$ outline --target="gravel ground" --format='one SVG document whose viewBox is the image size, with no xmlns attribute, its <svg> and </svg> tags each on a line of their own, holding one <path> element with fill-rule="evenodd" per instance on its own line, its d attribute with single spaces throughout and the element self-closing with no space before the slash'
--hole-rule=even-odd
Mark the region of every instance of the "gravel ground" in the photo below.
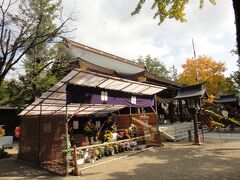
<svg viewBox="0 0 240 180">
<path fill-rule="evenodd" d="M 177 180 L 187 179 L 194 180 L 202 179 L 217 180 L 227 179 L 231 180 L 240 180 L 240 141 L 235 139 L 224 139 L 224 135 L 221 136 L 221 140 L 217 134 L 215 139 L 206 138 L 204 144 L 200 146 L 193 145 L 189 142 L 185 142 L 165 143 L 164 148 L 153 148 L 131 156 L 97 166 L 88 169 L 82 170 L 82 176 L 77 177 L 73 176 L 63 177 L 57 176 L 41 170 L 23 164 L 15 160 L 15 156 L 0 160 L 0 179 L 60 179 L 64 180 L 73 179 L 102 180 L 100 179 L 121 180 L 145 180 L 147 179 L 152 180 L 156 179 Z M 14 154 L 14 149 L 9 152 Z M 214 137 L 212 134 L 210 138 Z"/>
</svg>

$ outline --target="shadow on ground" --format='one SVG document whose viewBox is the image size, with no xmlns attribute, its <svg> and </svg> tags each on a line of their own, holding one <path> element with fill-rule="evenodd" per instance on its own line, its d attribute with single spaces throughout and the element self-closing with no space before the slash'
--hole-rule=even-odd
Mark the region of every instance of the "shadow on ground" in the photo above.
<svg viewBox="0 0 240 180">
<path fill-rule="evenodd" d="M 15 156 L 11 156 L 10 158 L 5 158 L 0 160 L 0 180 L 2 176 L 3 177 L 7 179 L 46 179 L 46 177 L 47 175 L 49 179 L 51 176 L 54 177 L 54 175 L 49 173 L 48 172 L 41 169 L 33 166 L 27 165 L 19 161 L 17 161 Z"/>
<path fill-rule="evenodd" d="M 225 141 L 222 143 L 214 141 L 206 141 L 203 146 L 194 146 L 189 142 L 166 143 L 164 148 L 157 147 L 135 155 L 91 168 L 82 171 L 82 176 L 78 177 L 69 176 L 67 177 L 63 177 L 52 174 L 37 168 L 26 165 L 21 162 L 16 161 L 14 155 L 10 158 L 0 160 L 0 179 L 4 178 L 5 179 L 65 179 L 100 179 L 123 180 L 144 180 L 164 179 L 171 180 L 194 179 L 198 180 L 203 179 L 217 180 L 221 179 L 238 180 L 240 176 L 240 141 Z"/>
<path fill-rule="evenodd" d="M 228 147 L 227 142 L 218 148 L 205 146 L 200 147 L 184 145 L 179 144 L 175 147 L 167 147 L 160 149 L 155 149 L 151 151 L 136 155 L 138 159 L 139 158 L 143 159 L 147 157 L 147 159 L 152 159 L 152 163 L 148 161 L 139 164 L 133 169 L 129 172 L 119 170 L 118 172 L 110 173 L 110 179 L 115 180 L 126 179 L 139 179 L 137 180 L 146 179 L 152 180 L 155 179 L 173 179 L 171 180 L 184 179 L 209 179 L 214 180 L 225 179 L 238 180 L 240 177 L 240 158 L 239 156 L 240 152 L 240 148 L 232 147 L 234 148 Z M 126 163 L 126 169 L 128 166 Z"/>
</svg>

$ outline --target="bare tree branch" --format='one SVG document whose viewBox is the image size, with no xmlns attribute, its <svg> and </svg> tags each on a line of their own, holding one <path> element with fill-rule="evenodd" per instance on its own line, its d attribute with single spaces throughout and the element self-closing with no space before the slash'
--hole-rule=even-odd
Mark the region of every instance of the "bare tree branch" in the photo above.
<svg viewBox="0 0 240 180">
<path fill-rule="evenodd" d="M 60 25 L 59 25 L 49 32 L 40 32 L 40 28 L 43 24 L 42 18 L 44 18 L 42 13 L 38 14 L 33 14 L 35 13 L 29 6 L 28 2 L 23 3 L 21 8 L 17 11 L 11 12 L 14 10 L 10 7 L 18 0 L 13 1 L 9 0 L 8 4 L 3 2 L 6 0 L 3 0 L 0 6 L 0 12 L 2 16 L 0 27 L 0 88 L 4 79 L 7 74 L 26 54 L 30 52 L 36 47 L 42 44 L 51 42 L 55 37 L 65 32 L 62 30 L 65 26 L 65 24 L 72 18 L 70 17 L 63 21 L 61 9 L 60 12 Z M 6 5 L 4 8 L 5 3 Z"/>
</svg>

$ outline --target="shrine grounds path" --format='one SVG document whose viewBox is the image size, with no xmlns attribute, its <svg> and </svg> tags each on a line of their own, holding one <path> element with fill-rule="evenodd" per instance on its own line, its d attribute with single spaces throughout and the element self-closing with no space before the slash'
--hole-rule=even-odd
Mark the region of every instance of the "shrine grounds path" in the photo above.
<svg viewBox="0 0 240 180">
<path fill-rule="evenodd" d="M 73 179 L 88 180 L 165 180 L 182 180 L 186 179 L 193 180 L 240 180 L 240 134 L 231 135 L 229 134 L 221 134 L 221 139 L 218 133 L 214 133 L 205 136 L 204 144 L 201 146 L 192 145 L 192 142 L 186 142 L 164 143 L 165 146 L 161 148 L 157 147 L 145 151 L 131 156 L 83 170 L 82 175 L 78 177 L 74 176 L 61 177 L 33 167 L 25 165 L 15 160 L 16 159 L 14 155 L 11 158 L 0 159 L 0 179 L 44 179 L 69 180 Z M 9 152 L 14 154 L 14 149 Z"/>
</svg>

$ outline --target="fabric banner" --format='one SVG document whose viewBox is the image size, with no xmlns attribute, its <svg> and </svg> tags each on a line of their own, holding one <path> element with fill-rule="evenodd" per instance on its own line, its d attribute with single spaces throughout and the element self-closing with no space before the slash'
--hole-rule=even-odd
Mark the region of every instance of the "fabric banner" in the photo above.
<svg viewBox="0 0 240 180">
<path fill-rule="evenodd" d="M 67 102 L 68 104 L 72 103 L 91 104 L 104 104 L 119 105 L 123 105 L 131 107 L 147 107 L 154 106 L 154 96 L 152 95 L 135 95 L 130 93 L 119 91 L 106 89 L 102 89 L 97 87 L 91 87 L 81 86 L 70 84 L 68 84 L 66 89 L 67 95 Z"/>
</svg>

